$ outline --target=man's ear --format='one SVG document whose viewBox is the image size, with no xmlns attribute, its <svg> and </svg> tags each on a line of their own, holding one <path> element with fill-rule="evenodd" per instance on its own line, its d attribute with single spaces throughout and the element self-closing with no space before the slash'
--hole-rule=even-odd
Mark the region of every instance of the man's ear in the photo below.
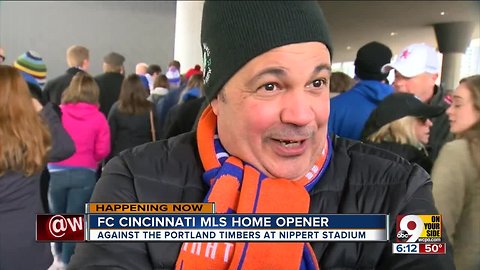
<svg viewBox="0 0 480 270">
<path fill-rule="evenodd" d="M 214 114 L 218 116 L 219 110 L 218 105 L 219 107 L 219 100 L 218 98 L 214 98 L 210 103 L 210 104 L 212 108 L 212 112 L 213 110 Z"/>
<path fill-rule="evenodd" d="M 81 68 L 86 71 L 88 71 L 90 64 L 90 63 L 89 59 L 84 59 L 82 63 Z"/>
</svg>

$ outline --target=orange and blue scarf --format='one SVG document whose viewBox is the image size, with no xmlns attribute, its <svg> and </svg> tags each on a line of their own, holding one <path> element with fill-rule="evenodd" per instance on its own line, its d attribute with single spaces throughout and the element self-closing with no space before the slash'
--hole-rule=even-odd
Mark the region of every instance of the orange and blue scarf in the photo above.
<svg viewBox="0 0 480 270">
<path fill-rule="evenodd" d="M 296 181 L 269 178 L 252 166 L 235 157 L 228 154 L 221 144 L 216 133 L 216 117 L 209 105 L 203 113 L 198 124 L 197 139 L 200 157 L 205 170 L 203 178 L 210 189 L 205 198 L 205 202 L 215 202 L 216 213 L 270 213 L 274 214 L 285 213 L 308 213 L 310 202 L 309 191 L 319 180 L 328 166 L 331 156 L 331 143 L 328 136 L 322 154 L 310 171 L 301 179 Z M 307 270 L 320 269 L 314 253 L 309 243 L 297 242 L 209 242 L 185 242 L 182 246 L 176 264 L 176 270 L 202 269 L 235 270 L 242 269 L 294 269 Z"/>
</svg>

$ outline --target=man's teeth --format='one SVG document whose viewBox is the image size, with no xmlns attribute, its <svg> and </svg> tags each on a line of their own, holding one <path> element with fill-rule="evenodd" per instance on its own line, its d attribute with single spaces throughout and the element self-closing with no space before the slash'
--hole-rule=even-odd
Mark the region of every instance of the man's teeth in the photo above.
<svg viewBox="0 0 480 270">
<path fill-rule="evenodd" d="M 281 144 L 285 147 L 295 147 L 299 146 L 301 142 L 297 141 L 286 141 L 280 140 Z"/>
</svg>

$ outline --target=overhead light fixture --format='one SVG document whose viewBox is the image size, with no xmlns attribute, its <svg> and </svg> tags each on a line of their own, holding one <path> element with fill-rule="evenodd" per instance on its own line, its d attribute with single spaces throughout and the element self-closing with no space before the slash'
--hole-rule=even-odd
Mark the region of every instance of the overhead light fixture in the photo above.
<svg viewBox="0 0 480 270">
<path fill-rule="evenodd" d="M 347 46 L 346 49 L 349 50 L 351 49 L 351 46 Z"/>
<path fill-rule="evenodd" d="M 399 34 L 396 32 L 392 32 L 391 31 L 390 36 L 395 36 Z"/>
<path fill-rule="evenodd" d="M 442 16 L 446 14 L 443 10 L 441 13 L 440 11 L 440 15 L 442 15 Z"/>
</svg>

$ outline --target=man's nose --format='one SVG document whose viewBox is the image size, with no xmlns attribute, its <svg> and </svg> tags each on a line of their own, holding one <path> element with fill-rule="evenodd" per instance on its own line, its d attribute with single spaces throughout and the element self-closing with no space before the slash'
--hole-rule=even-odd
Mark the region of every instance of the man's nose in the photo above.
<svg viewBox="0 0 480 270">
<path fill-rule="evenodd" d="M 282 98 L 282 109 L 280 117 L 282 122 L 299 126 L 304 126 L 315 120 L 315 115 L 312 104 L 312 98 L 302 89 L 300 90 L 292 90 L 288 93 L 285 94 Z M 322 106 L 322 104 L 316 104 L 316 106 Z M 326 103 L 325 106 L 329 106 Z"/>
<path fill-rule="evenodd" d="M 404 91 L 405 79 L 401 78 L 395 78 L 394 83 L 393 81 L 393 85 L 396 91 Z"/>
</svg>

